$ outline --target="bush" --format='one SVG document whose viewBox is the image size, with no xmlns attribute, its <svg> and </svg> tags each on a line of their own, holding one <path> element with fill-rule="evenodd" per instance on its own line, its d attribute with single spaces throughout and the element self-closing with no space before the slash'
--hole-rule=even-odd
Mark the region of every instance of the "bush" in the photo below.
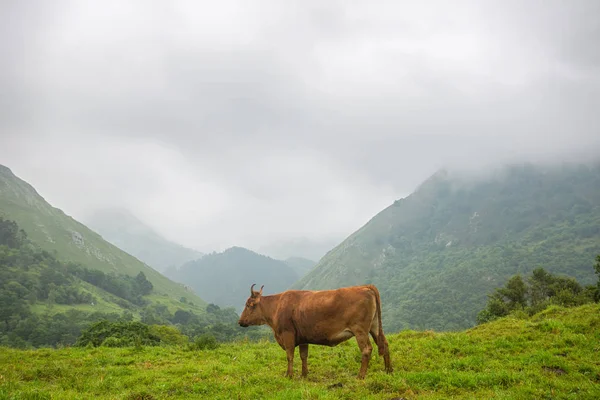
<svg viewBox="0 0 600 400">
<path fill-rule="evenodd" d="M 209 350 L 216 349 L 219 345 L 216 339 L 213 335 L 209 334 L 203 334 L 195 338 L 194 342 L 188 346 L 188 350 Z"/>
<path fill-rule="evenodd" d="M 138 321 L 126 322 L 122 321 L 114 322 L 104 320 L 93 324 L 83 331 L 81 335 L 76 341 L 75 346 L 84 347 L 90 344 L 95 347 L 103 345 L 109 347 L 120 347 L 148 345 L 151 346 L 159 345 L 161 341 L 160 337 L 152 333 L 149 326 Z"/>
<path fill-rule="evenodd" d="M 171 345 L 183 345 L 189 342 L 188 337 L 184 335 L 176 328 L 172 326 L 158 325 L 150 325 L 150 333 L 154 335 L 160 339 L 161 343 Z"/>
<path fill-rule="evenodd" d="M 117 338 L 113 336 L 107 338 L 102 342 L 101 346 L 106 347 L 129 347 L 134 345 L 132 341 L 128 338 Z"/>
</svg>

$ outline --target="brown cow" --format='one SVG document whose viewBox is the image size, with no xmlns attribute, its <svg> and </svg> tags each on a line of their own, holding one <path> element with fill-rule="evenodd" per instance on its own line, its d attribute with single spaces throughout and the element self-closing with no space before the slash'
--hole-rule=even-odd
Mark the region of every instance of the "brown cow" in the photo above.
<svg viewBox="0 0 600 400">
<path fill-rule="evenodd" d="M 274 295 L 262 296 L 263 286 L 258 292 L 253 290 L 254 283 L 251 287 L 251 294 L 241 315 L 238 323 L 243 327 L 267 324 L 272 328 L 275 338 L 281 347 L 286 351 L 288 363 L 287 376 L 292 378 L 295 346 L 299 346 L 299 351 L 302 362 L 302 377 L 308 374 L 307 361 L 309 344 L 335 346 L 355 336 L 362 355 L 362 362 L 358 376 L 359 380 L 365 377 L 372 350 L 372 346 L 369 337 L 369 332 L 378 346 L 379 354 L 383 356 L 387 373 L 393 372 L 388 347 L 388 343 L 384 335 L 381 319 L 381 302 L 378 289 L 373 285 L 356 286 L 330 290 L 314 291 L 290 290 Z"/>
</svg>

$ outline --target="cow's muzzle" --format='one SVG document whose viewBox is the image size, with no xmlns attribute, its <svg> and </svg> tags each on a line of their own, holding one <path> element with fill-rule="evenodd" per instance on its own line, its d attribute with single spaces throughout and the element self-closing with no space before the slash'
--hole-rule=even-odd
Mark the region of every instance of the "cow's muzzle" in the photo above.
<svg viewBox="0 0 600 400">
<path fill-rule="evenodd" d="M 242 327 L 246 327 L 250 326 L 248 324 L 241 321 L 238 321 L 238 324 Z"/>
</svg>

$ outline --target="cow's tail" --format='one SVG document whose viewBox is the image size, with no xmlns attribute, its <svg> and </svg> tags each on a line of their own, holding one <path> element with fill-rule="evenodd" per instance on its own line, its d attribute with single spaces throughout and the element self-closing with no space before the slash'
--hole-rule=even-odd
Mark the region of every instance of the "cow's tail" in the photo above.
<svg viewBox="0 0 600 400">
<path fill-rule="evenodd" d="M 375 293 L 376 301 L 376 309 L 378 321 L 378 330 L 377 341 L 378 351 L 379 355 L 384 355 L 387 351 L 387 342 L 384 335 L 382 322 L 381 303 L 380 294 L 377 288 L 373 285 L 369 285 L 370 289 Z"/>
</svg>

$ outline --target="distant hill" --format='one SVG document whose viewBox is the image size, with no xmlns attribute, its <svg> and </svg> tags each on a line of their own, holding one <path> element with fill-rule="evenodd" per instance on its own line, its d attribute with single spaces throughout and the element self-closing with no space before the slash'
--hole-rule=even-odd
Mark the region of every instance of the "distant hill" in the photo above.
<svg viewBox="0 0 600 400">
<path fill-rule="evenodd" d="M 316 262 L 305 258 L 299 257 L 290 257 L 283 261 L 288 265 L 288 266 L 294 270 L 299 277 L 301 277 L 308 273 L 316 264 Z"/>
<path fill-rule="evenodd" d="M 97 211 L 85 220 L 86 224 L 101 235 L 104 239 L 149 265 L 162 273 L 169 267 L 180 266 L 189 261 L 201 258 L 203 253 L 182 246 L 167 240 L 142 222 L 126 209 L 103 209 Z"/>
<path fill-rule="evenodd" d="M 528 274 L 537 266 L 553 273 L 570 275 L 585 285 L 594 282 L 593 259 L 600 251 L 600 166 L 568 165 L 543 167 L 525 164 L 507 167 L 477 178 L 440 171 L 422 184 L 415 192 L 387 207 L 321 259 L 315 268 L 292 287 L 304 289 L 325 289 L 369 282 L 375 283 L 381 291 L 386 330 L 395 331 L 405 328 L 451 330 L 473 326 L 477 312 L 483 308 L 490 293 L 497 287 L 503 286 L 509 277 L 517 273 Z"/>
<path fill-rule="evenodd" d="M 299 238 L 277 240 L 259 247 L 256 251 L 261 254 L 265 254 L 276 259 L 280 259 L 283 260 L 292 257 L 299 257 L 312 260 L 318 260 L 322 257 L 333 247 L 340 241 L 338 240 L 329 239 L 319 240 L 311 239 L 303 237 L 297 237 Z"/>
<path fill-rule="evenodd" d="M 184 285 L 172 281 L 142 262 L 103 239 L 100 235 L 46 202 L 31 185 L 15 176 L 9 168 L 0 165 L 0 217 L 15 221 L 27 234 L 31 241 L 42 248 L 55 254 L 60 261 L 79 263 L 87 268 L 96 269 L 105 273 L 123 274 L 133 277 L 143 272 L 155 289 L 147 298 L 157 304 L 163 304 L 173 310 L 180 308 L 200 314 L 205 313 L 206 302 Z M 179 302 L 184 296 L 187 300 L 186 304 Z"/>
<path fill-rule="evenodd" d="M 250 293 L 250 287 L 253 283 L 257 283 L 256 291 L 264 284 L 264 293 L 272 294 L 288 289 L 298 278 L 298 274 L 284 262 L 262 255 L 240 247 L 233 247 L 221 253 L 211 253 L 198 260 L 186 263 L 180 269 L 169 269 L 166 273 L 173 279 L 180 282 L 184 282 L 202 295 L 205 300 L 220 306 L 231 306 L 238 310 L 243 309 L 246 300 Z"/>
</svg>

